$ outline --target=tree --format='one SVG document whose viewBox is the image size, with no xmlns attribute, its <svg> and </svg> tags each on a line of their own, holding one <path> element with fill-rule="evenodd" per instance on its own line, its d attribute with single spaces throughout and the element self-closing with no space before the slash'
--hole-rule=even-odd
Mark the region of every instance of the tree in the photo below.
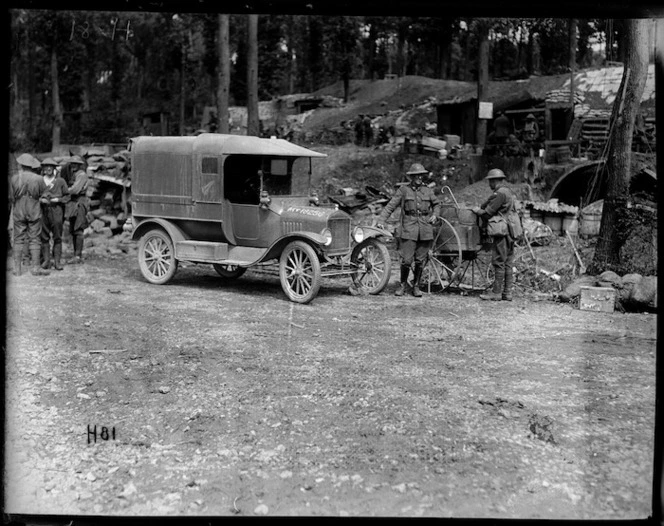
<svg viewBox="0 0 664 526">
<path fill-rule="evenodd" d="M 629 183 L 631 175 L 631 159 L 632 141 L 636 117 L 639 111 L 647 77 L 650 37 L 652 22 L 646 19 L 631 19 L 625 21 L 624 43 L 625 63 L 619 94 L 614 102 L 611 120 L 611 127 L 606 167 L 607 191 L 604 203 L 598 243 L 596 247 L 593 261 L 588 270 L 594 274 L 607 270 L 620 271 L 620 250 L 628 236 L 628 226 L 625 221 L 629 196 Z"/>
<path fill-rule="evenodd" d="M 223 14 L 218 15 L 219 35 L 219 71 L 217 100 L 218 130 L 221 133 L 229 133 L 229 105 L 230 67 L 229 36 L 229 15 Z"/>
<path fill-rule="evenodd" d="M 487 133 L 487 124 L 486 119 L 479 119 L 479 107 L 480 103 L 485 102 L 486 94 L 488 90 L 489 75 L 488 71 L 489 65 L 489 43 L 488 39 L 490 26 L 490 21 L 484 20 L 478 20 L 475 27 L 479 41 L 478 68 L 478 75 L 477 79 L 478 87 L 477 103 L 478 107 L 477 110 L 478 116 L 476 134 L 476 143 L 480 145 L 485 145 Z"/>
<path fill-rule="evenodd" d="M 247 15 L 248 26 L 247 45 L 247 135 L 259 136 L 260 131 L 258 109 L 258 42 L 257 44 L 258 15 L 252 14 Z"/>
</svg>

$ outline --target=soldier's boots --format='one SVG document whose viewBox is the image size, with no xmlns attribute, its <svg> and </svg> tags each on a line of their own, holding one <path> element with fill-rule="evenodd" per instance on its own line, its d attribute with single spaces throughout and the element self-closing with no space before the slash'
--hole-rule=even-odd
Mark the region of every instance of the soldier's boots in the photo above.
<svg viewBox="0 0 664 526">
<path fill-rule="evenodd" d="M 21 276 L 22 272 L 23 247 L 23 245 L 18 244 L 14 244 L 13 249 L 13 258 L 14 262 L 13 275 L 16 276 Z"/>
<path fill-rule="evenodd" d="M 407 283 L 400 283 L 398 287 L 395 291 L 395 296 L 402 296 L 405 294 L 406 284 Z"/>
<path fill-rule="evenodd" d="M 70 264 L 82 264 L 83 262 L 82 254 L 83 246 L 83 235 L 79 234 L 73 235 L 74 249 L 74 257 L 67 261 Z"/>
<path fill-rule="evenodd" d="M 511 269 L 505 273 L 505 285 L 504 289 L 502 293 L 502 301 L 513 301 L 512 289 L 513 291 L 514 279 L 513 270 Z"/>
<path fill-rule="evenodd" d="M 30 249 L 32 264 L 31 274 L 37 276 L 43 276 L 50 275 L 50 271 L 43 269 L 40 265 L 40 258 L 41 248 Z"/>
<path fill-rule="evenodd" d="M 401 265 L 400 270 L 400 283 L 398 288 L 396 289 L 395 294 L 397 296 L 403 296 L 406 289 L 406 285 L 408 277 L 410 270 L 410 266 L 405 265 Z"/>
<path fill-rule="evenodd" d="M 487 292 L 479 296 L 481 300 L 496 301 L 501 301 L 503 292 L 505 277 L 505 273 L 503 272 L 495 271 L 495 280 L 493 284 L 493 288 L 491 292 Z"/>
<path fill-rule="evenodd" d="M 59 271 L 63 270 L 63 266 L 61 264 L 62 245 L 60 244 L 56 244 L 58 245 L 54 245 L 53 253 L 54 261 L 54 266 L 55 270 Z"/>
<path fill-rule="evenodd" d="M 421 264 L 416 264 L 414 270 L 414 277 L 413 288 L 412 293 L 414 297 L 422 297 L 422 293 L 419 287 L 423 268 Z"/>
<path fill-rule="evenodd" d="M 51 265 L 50 251 L 50 247 L 48 243 L 46 244 L 42 243 L 41 250 L 41 254 L 43 262 L 41 265 L 42 270 L 43 269 L 49 269 Z"/>
</svg>

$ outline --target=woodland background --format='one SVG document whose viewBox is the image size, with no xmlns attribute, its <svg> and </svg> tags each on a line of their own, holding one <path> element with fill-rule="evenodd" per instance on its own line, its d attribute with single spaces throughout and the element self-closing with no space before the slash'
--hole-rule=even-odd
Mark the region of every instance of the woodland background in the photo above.
<svg viewBox="0 0 664 526">
<path fill-rule="evenodd" d="M 169 13 L 20 10 L 11 10 L 10 113 L 10 151 L 50 151 L 56 140 L 67 144 L 100 143 L 122 143 L 141 132 L 141 116 L 151 112 L 169 112 L 176 135 L 199 128 L 205 106 L 218 106 L 219 83 L 220 25 L 216 13 Z M 349 16 L 259 15 L 258 20 L 258 99 L 269 100 L 280 95 L 315 91 L 341 80 L 348 86 L 351 79 L 380 79 L 389 74 L 472 81 L 478 79 L 478 51 L 482 39 L 489 44 L 489 76 L 491 80 L 526 78 L 534 74 L 548 75 L 569 71 L 572 61 L 579 69 L 624 60 L 624 21 L 595 19 L 517 19 Z M 229 15 L 228 30 L 230 62 L 229 106 L 247 104 L 248 15 Z M 61 124 L 62 137 L 54 136 L 54 124 Z"/>
</svg>

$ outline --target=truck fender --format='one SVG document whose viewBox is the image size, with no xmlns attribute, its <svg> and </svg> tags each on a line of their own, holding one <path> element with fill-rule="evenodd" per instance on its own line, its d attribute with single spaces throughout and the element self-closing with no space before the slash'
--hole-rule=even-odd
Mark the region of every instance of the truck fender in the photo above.
<svg viewBox="0 0 664 526">
<path fill-rule="evenodd" d="M 132 240 L 138 240 L 148 231 L 154 228 L 160 228 L 166 231 L 171 238 L 174 245 L 179 241 L 183 241 L 187 239 L 181 229 L 169 221 L 161 218 L 151 218 L 143 221 L 136 226 L 132 234 Z"/>
<path fill-rule="evenodd" d="M 370 238 L 379 237 L 384 237 L 388 239 L 394 238 L 392 234 L 386 230 L 377 228 L 372 226 L 359 226 L 363 231 L 365 240 Z"/>
<path fill-rule="evenodd" d="M 293 241 L 300 240 L 307 242 L 320 254 L 320 248 L 325 242 L 325 238 L 321 235 L 309 232 L 299 232 L 292 232 L 274 242 L 269 248 L 263 256 L 257 263 L 271 260 L 279 257 L 279 256 L 287 244 Z"/>
</svg>

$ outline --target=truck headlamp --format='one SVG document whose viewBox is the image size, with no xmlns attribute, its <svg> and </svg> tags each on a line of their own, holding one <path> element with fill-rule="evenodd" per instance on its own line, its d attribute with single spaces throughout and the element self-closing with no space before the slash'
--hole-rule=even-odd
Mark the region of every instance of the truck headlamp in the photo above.
<svg viewBox="0 0 664 526">
<path fill-rule="evenodd" d="M 332 242 L 332 235 L 331 231 L 327 228 L 321 232 L 321 234 L 325 239 L 324 246 L 329 246 Z"/>
<path fill-rule="evenodd" d="M 364 239 L 364 232 L 362 228 L 356 227 L 353 231 L 353 238 L 357 243 L 361 243 Z"/>
</svg>

